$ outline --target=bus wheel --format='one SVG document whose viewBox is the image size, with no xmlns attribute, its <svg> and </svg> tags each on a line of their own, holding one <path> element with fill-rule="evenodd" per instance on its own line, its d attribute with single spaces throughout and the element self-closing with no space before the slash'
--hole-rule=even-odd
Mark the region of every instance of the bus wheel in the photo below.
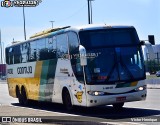
<svg viewBox="0 0 160 125">
<path fill-rule="evenodd" d="M 22 95 L 21 94 L 18 86 L 16 86 L 16 95 L 21 106 L 22 104 L 23 106 L 23 102 Z"/>
<path fill-rule="evenodd" d="M 68 90 L 66 90 L 64 91 L 62 97 L 63 95 L 63 103 L 66 109 L 69 111 L 73 110 L 73 105 L 72 104 L 70 95 Z"/>
<path fill-rule="evenodd" d="M 119 111 L 123 109 L 123 107 L 124 103 L 115 103 L 117 104 L 113 104 L 113 108 L 117 111 Z"/>
<path fill-rule="evenodd" d="M 23 105 L 26 106 L 28 105 L 29 101 L 27 98 L 26 91 L 24 87 L 22 87 L 21 92 L 22 97 Z"/>
</svg>

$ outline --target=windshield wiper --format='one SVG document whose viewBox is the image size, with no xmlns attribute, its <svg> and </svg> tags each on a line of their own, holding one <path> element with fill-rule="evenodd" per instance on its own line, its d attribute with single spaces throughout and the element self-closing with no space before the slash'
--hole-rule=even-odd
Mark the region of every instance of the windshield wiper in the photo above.
<svg viewBox="0 0 160 125">
<path fill-rule="evenodd" d="M 123 62 L 121 54 L 120 54 L 119 58 L 120 57 L 118 60 L 117 53 L 115 52 L 116 53 L 115 56 L 115 62 L 111 69 L 111 70 L 108 75 L 107 80 L 106 78 L 105 82 L 108 82 L 110 78 L 113 73 L 115 68 L 117 69 L 118 77 L 119 80 L 121 80 L 120 74 L 119 71 L 119 65 L 117 64 L 121 63 L 120 64 L 125 70 L 129 75 L 129 76 L 131 79 L 132 81 L 134 78 L 132 74 L 129 70 L 124 62 Z"/>
<path fill-rule="evenodd" d="M 133 75 L 132 74 L 129 70 L 126 65 L 122 60 L 121 58 L 121 64 L 129 75 L 132 80 L 134 79 Z"/>
<path fill-rule="evenodd" d="M 108 82 L 115 68 L 117 64 L 117 62 L 115 62 L 109 73 L 107 78 L 106 78 L 105 82 Z"/>
<path fill-rule="evenodd" d="M 115 62 L 110 71 L 107 78 L 106 78 L 105 82 L 108 82 L 110 78 L 114 71 L 115 67 L 117 67 L 117 63 L 118 64 L 116 52 L 115 53 L 114 60 Z M 119 72 L 118 75 L 119 77 Z"/>
</svg>

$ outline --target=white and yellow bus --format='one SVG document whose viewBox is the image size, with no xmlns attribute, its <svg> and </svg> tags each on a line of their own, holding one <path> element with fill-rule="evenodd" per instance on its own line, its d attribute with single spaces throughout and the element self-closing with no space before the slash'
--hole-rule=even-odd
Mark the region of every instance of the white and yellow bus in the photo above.
<svg viewBox="0 0 160 125">
<path fill-rule="evenodd" d="M 103 105 L 113 105 L 114 108 L 118 109 L 122 108 L 125 102 L 145 100 L 147 91 L 144 79 L 146 78 L 145 73 L 144 59 L 143 58 L 141 43 L 139 39 L 136 31 L 133 26 L 107 26 L 105 25 L 101 26 L 90 25 L 73 28 L 74 27 L 65 27 L 48 30 L 36 34 L 27 41 L 15 43 L 10 46 L 6 47 L 7 78 L 8 87 L 10 96 L 14 97 L 19 99 L 19 103 L 23 105 L 28 105 L 29 100 L 46 101 L 64 104 L 69 111 L 74 105 L 87 107 Z"/>
</svg>

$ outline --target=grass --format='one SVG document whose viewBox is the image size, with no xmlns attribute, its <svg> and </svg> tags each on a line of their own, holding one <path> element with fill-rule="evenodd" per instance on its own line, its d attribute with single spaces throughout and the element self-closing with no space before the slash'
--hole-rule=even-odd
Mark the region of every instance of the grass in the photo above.
<svg viewBox="0 0 160 125">
<path fill-rule="evenodd" d="M 155 79 L 160 78 L 155 75 L 148 75 L 147 74 L 146 79 Z"/>
</svg>

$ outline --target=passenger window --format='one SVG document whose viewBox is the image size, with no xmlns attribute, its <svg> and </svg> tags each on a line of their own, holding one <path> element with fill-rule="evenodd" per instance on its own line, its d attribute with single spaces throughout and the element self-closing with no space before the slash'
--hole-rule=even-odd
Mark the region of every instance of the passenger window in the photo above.
<svg viewBox="0 0 160 125">
<path fill-rule="evenodd" d="M 46 52 L 47 54 L 46 43 L 45 38 L 42 39 L 38 40 L 37 41 L 37 52 L 36 50 L 37 54 L 37 60 L 46 60 L 47 59 L 47 55 Z"/>
<path fill-rule="evenodd" d="M 55 36 L 51 36 L 53 37 L 46 38 L 46 42 L 47 54 L 47 59 L 52 59 L 56 58 L 56 37 Z"/>
<path fill-rule="evenodd" d="M 30 49 L 29 43 L 24 43 L 20 45 L 20 52 L 18 56 L 16 57 L 19 57 L 20 62 L 23 63 L 28 62 L 29 58 L 29 47 Z M 14 51 L 17 51 L 18 47 L 17 49 Z M 19 53 L 17 52 L 16 52 L 17 54 Z"/>
<path fill-rule="evenodd" d="M 30 62 L 35 61 L 36 61 L 37 57 L 36 59 L 36 41 L 32 41 L 34 42 L 30 42 L 30 47 L 29 56 L 29 60 Z"/>
<path fill-rule="evenodd" d="M 76 33 L 72 32 L 70 32 L 68 33 L 69 41 L 69 47 L 70 53 L 74 53 L 74 51 L 77 51 L 79 45 L 78 40 Z"/>
<path fill-rule="evenodd" d="M 7 64 L 14 64 L 14 51 L 12 46 L 11 48 L 7 48 L 6 51 L 6 60 Z"/>
<path fill-rule="evenodd" d="M 14 64 L 22 63 L 21 62 L 21 58 L 20 45 L 18 45 L 14 47 L 14 54 L 15 58 L 14 59 Z"/>
<path fill-rule="evenodd" d="M 6 48 L 5 52 L 6 58 L 6 63 L 9 64 L 9 48 Z"/>
<path fill-rule="evenodd" d="M 68 48 L 67 35 L 65 34 L 60 34 L 62 35 L 58 35 L 57 38 L 57 57 L 60 58 L 66 58 L 67 55 L 68 57 Z"/>
</svg>

